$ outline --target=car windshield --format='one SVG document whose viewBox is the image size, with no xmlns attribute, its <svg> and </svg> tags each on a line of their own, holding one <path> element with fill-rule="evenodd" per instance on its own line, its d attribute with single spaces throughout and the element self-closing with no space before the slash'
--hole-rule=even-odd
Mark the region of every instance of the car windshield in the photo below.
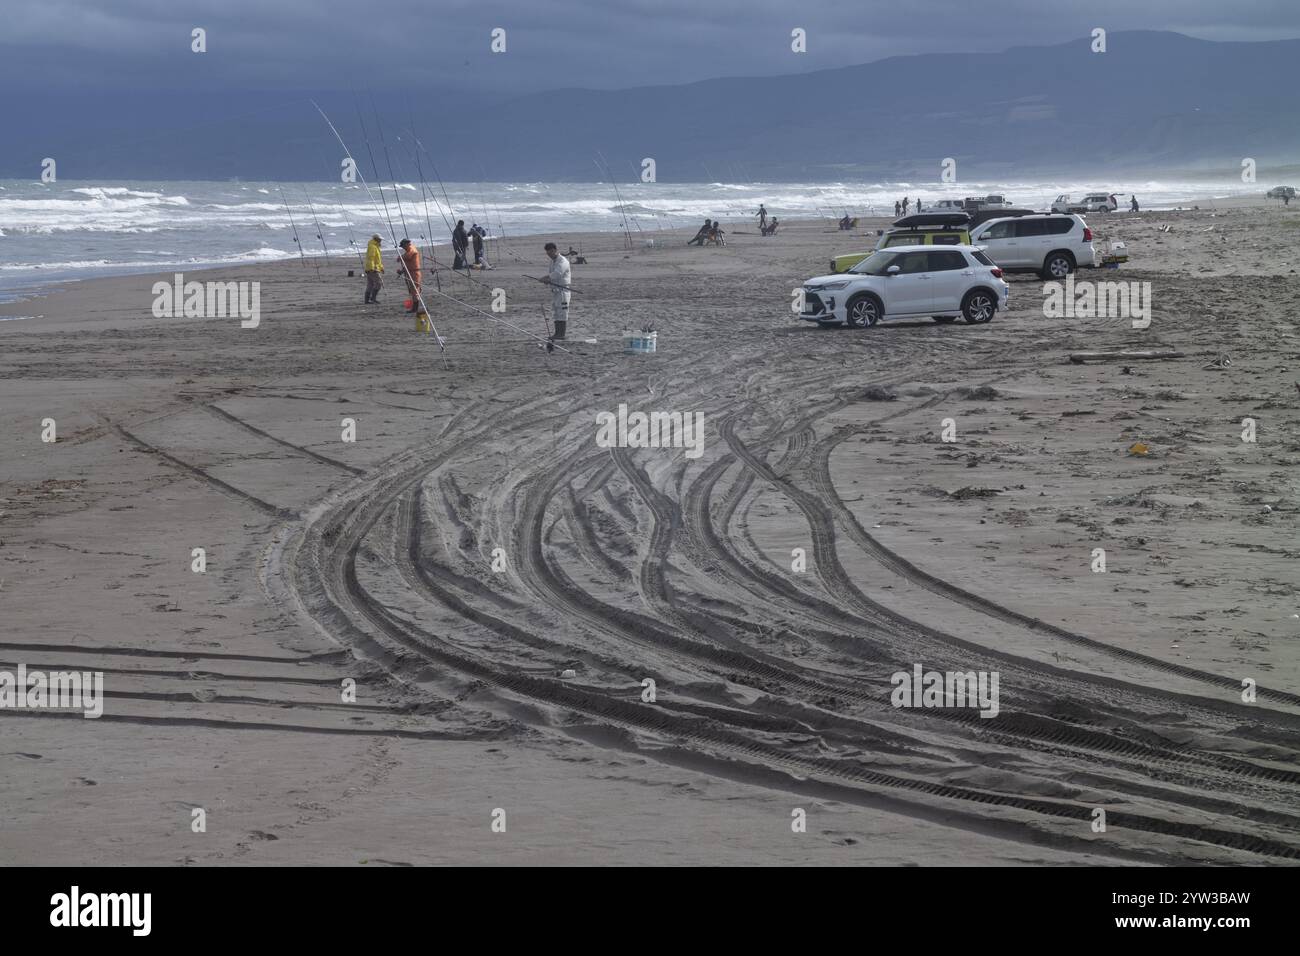
<svg viewBox="0 0 1300 956">
<path fill-rule="evenodd" d="M 889 251 L 878 251 L 848 270 L 853 273 L 876 276 L 884 275 L 889 265 L 893 264 L 899 253 Z"/>
</svg>

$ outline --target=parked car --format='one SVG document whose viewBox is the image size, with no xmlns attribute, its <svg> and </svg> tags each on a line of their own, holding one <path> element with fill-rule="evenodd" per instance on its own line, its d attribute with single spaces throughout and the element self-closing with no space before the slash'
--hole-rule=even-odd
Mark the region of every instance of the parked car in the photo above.
<svg viewBox="0 0 1300 956">
<path fill-rule="evenodd" d="M 996 209 L 1011 208 L 1013 204 L 1008 201 L 1002 194 L 990 194 L 984 198 L 981 209 Z"/>
<path fill-rule="evenodd" d="M 883 319 L 929 316 L 944 324 L 962 316 L 970 324 L 989 322 L 1008 302 L 1009 288 L 1000 270 L 985 253 L 966 244 L 940 248 L 922 244 L 880 249 L 845 273 L 811 278 L 803 284 L 803 305 L 798 319 L 823 325 L 874 326 Z"/>
<path fill-rule="evenodd" d="M 966 211 L 962 200 L 945 199 L 936 201 L 930 204 L 925 211 L 936 213 L 958 213 Z"/>
<path fill-rule="evenodd" d="M 964 212 L 948 213 L 928 211 L 923 213 L 905 216 L 895 220 L 893 227 L 882 231 L 873 251 L 907 245 L 970 245 L 970 235 L 968 227 L 969 218 Z M 835 274 L 846 272 L 869 256 L 871 252 L 859 252 L 836 256 L 830 263 L 830 271 Z"/>
<path fill-rule="evenodd" d="M 984 249 L 990 259 L 1007 272 L 1037 272 L 1044 280 L 1061 280 L 1078 268 L 1093 268 L 1097 265 L 1092 232 L 1081 216 L 1050 213 L 992 220 L 972 229 L 971 244 Z"/>
<path fill-rule="evenodd" d="M 1296 189 L 1290 186 L 1276 186 L 1268 191 L 1266 198 L 1283 199 L 1295 199 L 1297 194 Z"/>
</svg>

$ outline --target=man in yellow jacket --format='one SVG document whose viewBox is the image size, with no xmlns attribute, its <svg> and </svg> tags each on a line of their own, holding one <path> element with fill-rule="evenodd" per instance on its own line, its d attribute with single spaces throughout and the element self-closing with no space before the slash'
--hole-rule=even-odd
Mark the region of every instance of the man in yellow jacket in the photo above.
<svg viewBox="0 0 1300 956">
<path fill-rule="evenodd" d="M 376 233 L 370 240 L 367 247 L 364 270 L 366 279 L 365 304 L 377 303 L 379 291 L 382 287 L 382 274 L 384 270 L 380 248 L 383 239 Z"/>
</svg>

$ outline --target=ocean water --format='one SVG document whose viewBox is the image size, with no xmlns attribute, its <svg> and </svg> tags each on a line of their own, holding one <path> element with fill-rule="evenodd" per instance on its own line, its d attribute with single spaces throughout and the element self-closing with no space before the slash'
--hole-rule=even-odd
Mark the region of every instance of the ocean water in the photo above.
<svg viewBox="0 0 1300 956">
<path fill-rule="evenodd" d="M 372 232 L 381 234 L 391 251 L 390 229 L 422 244 L 448 245 L 456 218 L 483 225 L 489 232 L 488 257 L 542 260 L 540 243 L 523 237 L 546 237 L 566 247 L 574 233 L 629 230 L 635 238 L 649 238 L 663 229 L 695 227 L 707 217 L 718 219 L 731 230 L 755 227 L 753 215 L 761 201 L 772 215 L 791 220 L 845 215 L 893 215 L 893 201 L 907 195 L 933 201 L 1002 192 L 1015 204 L 1045 209 L 1059 193 L 1113 192 L 1123 200 L 1135 193 L 1144 209 L 1157 209 L 1208 198 L 1263 193 L 1264 188 L 1229 180 L 1222 182 L 1075 182 L 919 184 L 906 182 L 809 184 L 789 183 L 678 184 L 404 183 L 366 188 L 362 184 L 222 182 L 40 182 L 0 180 L 0 300 L 22 298 L 54 283 L 97 276 L 324 255 L 359 255 Z"/>
</svg>

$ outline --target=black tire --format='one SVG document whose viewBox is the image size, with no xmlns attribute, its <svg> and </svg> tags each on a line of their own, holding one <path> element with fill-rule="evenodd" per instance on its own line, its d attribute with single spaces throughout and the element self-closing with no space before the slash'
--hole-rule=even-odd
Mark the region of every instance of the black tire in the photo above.
<svg viewBox="0 0 1300 956">
<path fill-rule="evenodd" d="M 1044 281 L 1062 281 L 1071 273 L 1075 271 L 1076 265 L 1074 258 L 1069 252 L 1059 250 L 1048 254 L 1044 261 L 1040 276 Z"/>
<path fill-rule="evenodd" d="M 852 328 L 860 328 L 873 326 L 877 324 L 883 315 L 883 305 L 877 297 L 869 293 L 860 293 L 849 300 L 846 305 L 847 325 Z"/>
<path fill-rule="evenodd" d="M 979 288 L 969 291 L 963 299 L 961 308 L 963 317 L 967 324 L 980 324 L 990 322 L 997 307 L 997 300 L 995 295 L 987 289 Z"/>
<path fill-rule="evenodd" d="M 948 324 L 954 322 L 957 318 L 954 316 L 932 316 L 933 321 L 942 324 Z"/>
</svg>

